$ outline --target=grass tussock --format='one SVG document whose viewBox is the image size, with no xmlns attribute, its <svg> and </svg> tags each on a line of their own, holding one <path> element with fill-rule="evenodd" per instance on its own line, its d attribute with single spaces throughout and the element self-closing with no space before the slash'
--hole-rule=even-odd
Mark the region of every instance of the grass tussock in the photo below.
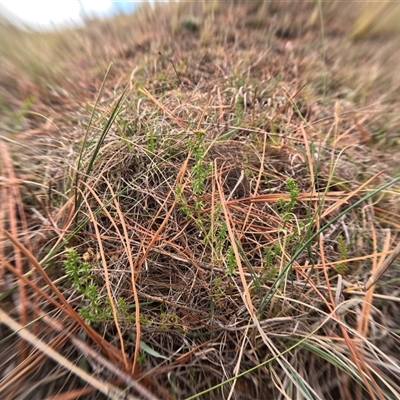
<svg viewBox="0 0 400 400">
<path fill-rule="evenodd" d="M 18 69 L 18 80 L 4 69 L 0 78 L 4 131 L 1 140 L 0 332 L 1 340 L 0 391 L 8 398 L 246 399 L 396 399 L 399 395 L 399 266 L 396 256 L 399 224 L 398 89 L 396 37 L 351 40 L 350 33 L 357 16 L 356 10 L 329 3 L 320 9 L 306 2 L 292 3 L 298 17 L 292 22 L 285 6 L 272 3 L 245 4 L 201 2 L 140 7 L 133 16 L 118 16 L 109 21 L 87 21 L 87 27 L 37 35 L 14 29 L 12 34 L 32 43 L 19 58 L 11 45 L 4 52 L 3 63 Z M 37 53 L 49 61 L 33 68 Z"/>
</svg>

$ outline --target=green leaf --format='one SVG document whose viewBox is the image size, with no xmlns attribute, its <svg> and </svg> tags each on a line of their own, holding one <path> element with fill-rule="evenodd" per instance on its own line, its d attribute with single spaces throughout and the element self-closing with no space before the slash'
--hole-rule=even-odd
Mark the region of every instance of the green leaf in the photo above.
<svg viewBox="0 0 400 400">
<path fill-rule="evenodd" d="M 140 342 L 140 346 L 141 350 L 142 350 L 148 354 L 157 358 L 165 359 L 166 360 L 170 360 L 169 358 L 162 355 L 148 346 L 145 342 L 141 341 Z"/>
</svg>

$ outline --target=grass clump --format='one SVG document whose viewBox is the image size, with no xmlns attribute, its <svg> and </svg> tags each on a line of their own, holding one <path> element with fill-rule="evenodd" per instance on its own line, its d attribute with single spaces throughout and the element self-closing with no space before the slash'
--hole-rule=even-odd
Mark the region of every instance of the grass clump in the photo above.
<svg viewBox="0 0 400 400">
<path fill-rule="evenodd" d="M 396 243 L 398 223 L 399 163 L 388 156 L 384 142 L 392 140 L 399 125 L 393 110 L 400 100 L 380 76 L 388 73 L 397 86 L 396 75 L 385 67 L 372 74 L 389 50 L 375 43 L 376 59 L 369 59 L 370 47 L 351 42 L 338 27 L 338 19 L 350 26 L 351 6 L 346 19 L 330 4 L 319 10 L 324 26 L 323 49 L 315 42 L 322 29 L 312 21 L 313 5 L 300 2 L 293 5 L 298 17 L 292 27 L 284 5 L 228 3 L 214 5 L 191 3 L 144 6 L 133 16 L 119 16 L 113 21 L 90 21 L 78 32 L 72 30 L 68 38 L 80 36 L 77 47 L 60 37 L 54 40 L 73 51 L 74 58 L 59 60 L 60 68 L 74 67 L 87 75 L 83 90 L 67 91 L 68 83 L 58 83 L 63 96 L 59 106 L 44 105 L 18 91 L 27 112 L 18 114 L 29 126 L 1 139 L 1 197 L 5 207 L 1 220 L 1 351 L 6 361 L 1 371 L 0 391 L 10 398 L 22 398 L 34 388 L 39 397 L 182 399 L 206 398 L 397 399 L 400 392 L 398 337 L 399 330 L 397 289 L 400 273 L 396 259 L 378 283 L 365 291 L 369 276 L 380 277 L 379 268 Z M 40 106 L 44 117 L 58 111 L 45 130 L 36 116 Z M 214 45 L 203 46 L 210 34 Z M 73 74 L 68 78 L 78 84 L 80 79 Z M 385 128 L 379 117 L 385 113 Z M 21 71 L 22 78 L 35 82 Z"/>
</svg>

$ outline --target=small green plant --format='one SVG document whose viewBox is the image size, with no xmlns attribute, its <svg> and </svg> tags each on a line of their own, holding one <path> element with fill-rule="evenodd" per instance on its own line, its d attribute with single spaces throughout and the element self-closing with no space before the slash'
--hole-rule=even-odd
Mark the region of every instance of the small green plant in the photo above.
<svg viewBox="0 0 400 400">
<path fill-rule="evenodd" d="M 293 209 L 298 199 L 299 193 L 299 188 L 297 184 L 292 178 L 288 178 L 285 184 L 290 196 L 290 200 L 286 201 L 281 198 L 279 199 L 278 204 L 278 208 L 286 223 L 291 217 L 289 216 Z"/>
<path fill-rule="evenodd" d="M 93 284 L 89 284 L 85 289 L 83 293 L 83 297 L 88 303 L 87 305 L 79 309 L 79 314 L 88 322 L 95 322 L 101 319 L 103 312 L 104 308 L 102 306 L 99 295 L 97 286 Z"/>
<path fill-rule="evenodd" d="M 117 308 L 122 317 L 126 322 L 130 324 L 134 324 L 135 318 L 134 313 L 131 312 L 129 308 L 130 308 L 126 302 L 125 298 L 119 297 L 117 301 Z"/>
<path fill-rule="evenodd" d="M 276 265 L 278 261 L 278 257 L 282 251 L 280 246 L 277 242 L 274 246 L 270 246 L 266 245 L 263 249 L 263 264 L 260 275 L 260 279 L 262 282 L 266 282 L 274 278 L 277 274 L 278 269 L 277 269 Z"/>
<path fill-rule="evenodd" d="M 192 185 L 194 193 L 198 196 L 202 195 L 204 192 L 204 183 L 211 171 L 211 165 L 204 160 L 205 150 L 202 143 L 205 133 L 201 131 L 200 132 L 196 132 L 194 138 L 189 140 L 189 146 L 192 151 L 195 160 L 195 164 L 192 169 L 193 177 Z"/>
<path fill-rule="evenodd" d="M 19 127 L 23 126 L 24 122 L 30 111 L 35 101 L 35 99 L 33 95 L 28 95 L 18 111 L 13 111 L 13 110 L 4 99 L 3 102 L 0 97 L 0 107 L 1 105 L 3 111 L 6 111 L 7 108 L 9 108 L 11 119 L 10 123 L 16 128 L 18 129 Z M 3 106 L 4 103 L 4 108 Z"/>
<path fill-rule="evenodd" d="M 150 152 L 154 152 L 155 148 L 155 137 L 153 128 L 150 128 L 147 134 L 146 135 L 146 142 L 147 148 Z"/>
<path fill-rule="evenodd" d="M 216 298 L 218 300 L 225 297 L 226 295 L 223 287 L 221 278 L 220 277 L 216 277 L 213 281 L 213 294 Z"/>
<path fill-rule="evenodd" d="M 241 76 L 234 75 L 230 75 L 228 79 L 228 83 L 229 87 L 234 87 L 238 89 L 241 87 L 245 86 L 246 83 L 244 78 Z"/>
<path fill-rule="evenodd" d="M 244 101 L 243 97 L 238 97 L 235 103 L 235 124 L 236 126 L 240 126 L 241 125 L 244 118 Z"/>
<path fill-rule="evenodd" d="M 204 132 L 196 132 L 193 138 L 188 139 L 188 145 L 193 154 L 195 163 L 191 170 L 192 174 L 192 178 L 191 185 L 193 192 L 196 196 L 196 198 L 193 206 L 189 206 L 184 196 L 182 185 L 177 186 L 175 192 L 181 211 L 183 211 L 186 217 L 193 217 L 193 215 L 197 214 L 204 208 L 204 204 L 200 197 L 205 191 L 204 183 L 211 171 L 211 165 L 205 162 L 204 159 L 205 151 L 202 145 L 202 141 L 205 134 Z M 196 223 L 201 230 L 204 228 L 202 222 L 196 219 Z"/>
<path fill-rule="evenodd" d="M 229 246 L 226 257 L 226 263 L 227 269 L 226 273 L 228 276 L 232 276 L 236 275 L 236 268 L 237 262 L 236 264 L 236 259 L 234 251 L 233 246 Z"/>
<path fill-rule="evenodd" d="M 205 191 L 205 182 L 211 171 L 211 165 L 205 162 L 204 159 L 205 151 L 202 145 L 202 143 L 205 133 L 200 131 L 195 133 L 193 137 L 188 140 L 188 146 L 193 155 L 195 163 L 191 170 L 192 175 L 191 186 L 192 191 L 195 195 L 194 203 L 187 201 L 184 195 L 183 189 L 181 185 L 178 185 L 175 190 L 175 193 L 180 209 L 187 218 L 193 219 L 199 231 L 203 233 L 205 240 L 209 240 L 208 233 L 208 228 L 206 227 L 208 219 L 202 219 L 198 217 L 204 207 L 204 203 L 201 196 Z"/>
<path fill-rule="evenodd" d="M 175 190 L 175 194 L 179 205 L 179 209 L 184 213 L 184 215 L 188 218 L 192 216 L 192 212 L 185 199 L 183 193 L 183 189 L 181 185 L 178 185 Z"/>
<path fill-rule="evenodd" d="M 274 266 L 269 268 L 264 267 L 261 271 L 260 277 L 260 281 L 265 283 L 273 279 L 277 276 L 278 272 L 278 268 Z"/>
<path fill-rule="evenodd" d="M 90 275 L 90 264 L 86 261 L 82 261 L 77 253 L 76 249 L 70 248 L 66 248 L 66 258 L 64 261 L 64 266 L 67 276 L 71 278 L 72 282 L 72 286 L 76 288 L 80 293 L 84 292 L 88 283 Z"/>
<path fill-rule="evenodd" d="M 143 366 L 144 366 L 146 361 L 147 355 L 144 351 L 139 351 L 138 357 L 137 360 L 138 365 Z"/>
<path fill-rule="evenodd" d="M 276 262 L 278 256 L 281 252 L 281 248 L 279 244 L 277 243 L 272 247 L 271 247 L 267 245 L 263 248 L 263 263 L 265 268 L 271 268 Z"/>
<path fill-rule="evenodd" d="M 172 312 L 169 312 L 165 304 L 163 304 L 165 303 L 161 304 L 160 315 L 160 322 L 161 328 L 166 330 L 172 326 L 179 326 L 179 321 L 180 321 L 179 317 L 176 313 Z"/>
<path fill-rule="evenodd" d="M 153 323 L 152 322 L 147 316 L 140 315 L 139 318 L 140 323 L 145 326 L 149 326 Z"/>
<path fill-rule="evenodd" d="M 216 231 L 215 244 L 215 248 L 217 252 L 218 256 L 219 255 L 221 254 L 226 242 L 227 238 L 227 226 L 225 221 L 222 221 L 218 227 Z"/>
<path fill-rule="evenodd" d="M 181 21 L 180 25 L 182 29 L 194 33 L 198 32 L 200 28 L 198 21 L 193 17 L 189 17 Z"/>
<path fill-rule="evenodd" d="M 82 298 L 87 304 L 79 309 L 79 314 L 89 323 L 101 320 L 108 320 L 112 318 L 112 312 L 109 300 L 105 301 L 101 298 L 98 285 L 95 282 L 95 280 L 91 273 L 91 268 L 90 263 L 86 261 L 82 261 L 75 249 L 69 247 L 66 251 L 66 258 L 64 262 L 65 271 L 67 276 L 70 277 L 72 286 L 82 295 Z"/>
</svg>

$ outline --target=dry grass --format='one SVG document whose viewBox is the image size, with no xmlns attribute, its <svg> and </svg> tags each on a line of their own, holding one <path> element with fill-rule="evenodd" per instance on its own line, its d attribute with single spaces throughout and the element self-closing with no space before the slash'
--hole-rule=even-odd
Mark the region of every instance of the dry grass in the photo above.
<svg viewBox="0 0 400 400">
<path fill-rule="evenodd" d="M 4 132 L 1 138 L 0 314 L 1 392 L 6 399 L 138 398 L 151 399 L 263 399 L 267 398 L 344 399 L 397 399 L 400 393 L 399 368 L 399 263 L 393 255 L 392 265 L 383 263 L 398 241 L 399 215 L 398 90 L 396 36 L 351 40 L 347 34 L 356 18 L 356 10 L 332 3 L 322 7 L 323 27 L 316 6 L 302 1 L 291 5 L 298 18 L 292 21 L 283 5 L 261 3 L 243 4 L 203 2 L 141 7 L 134 16 L 120 16 L 111 21 L 89 21 L 86 28 L 36 36 L 16 30 L 11 34 L 29 44 L 29 51 L 7 49 L 0 79 Z M 387 271 L 371 288 L 363 289 L 371 275 L 377 277 L 382 264 Z M 47 62 L 31 66 L 39 54 Z M 16 67 L 18 79 L 9 74 Z"/>
</svg>

